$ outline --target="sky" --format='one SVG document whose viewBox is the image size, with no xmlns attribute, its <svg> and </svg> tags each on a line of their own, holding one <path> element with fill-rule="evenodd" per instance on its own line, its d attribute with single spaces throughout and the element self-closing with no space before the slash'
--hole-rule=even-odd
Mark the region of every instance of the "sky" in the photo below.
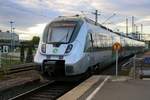
<svg viewBox="0 0 150 100">
<path fill-rule="evenodd" d="M 20 39 L 26 40 L 30 40 L 34 36 L 41 36 L 42 33 L 44 29 L 45 25 L 52 21 L 55 18 L 59 16 L 68 16 L 72 15 L 81 14 L 90 18 L 94 20 L 94 16 L 95 17 L 92 13 L 97 9 L 100 15 L 98 17 L 98 22 L 110 28 L 115 31 L 119 29 L 120 32 L 125 32 L 125 19 L 128 18 L 129 22 L 129 32 L 131 32 L 131 17 L 134 16 L 135 18 L 135 23 L 138 27 L 138 31 L 140 32 L 140 25 L 143 24 L 143 33 L 146 34 L 150 34 L 150 0 L 0 0 L 0 30 L 4 31 L 9 30 L 10 30 L 10 21 L 14 21 L 13 26 L 15 28 L 15 32 L 19 35 Z M 114 14 L 115 14 L 115 16 L 111 17 L 108 21 L 107 19 Z"/>
</svg>

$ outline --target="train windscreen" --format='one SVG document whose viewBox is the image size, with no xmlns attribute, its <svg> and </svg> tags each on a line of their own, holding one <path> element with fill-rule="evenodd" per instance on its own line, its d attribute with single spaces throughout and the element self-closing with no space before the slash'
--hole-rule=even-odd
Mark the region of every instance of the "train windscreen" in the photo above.
<svg viewBox="0 0 150 100">
<path fill-rule="evenodd" d="M 62 22 L 64 23 L 60 22 L 58 23 L 57 21 L 56 23 L 52 23 L 50 26 L 49 31 L 48 29 L 47 42 L 50 43 L 68 43 L 72 35 L 76 25 L 76 23 L 70 23 L 72 22 L 68 23 L 66 23 Z"/>
</svg>

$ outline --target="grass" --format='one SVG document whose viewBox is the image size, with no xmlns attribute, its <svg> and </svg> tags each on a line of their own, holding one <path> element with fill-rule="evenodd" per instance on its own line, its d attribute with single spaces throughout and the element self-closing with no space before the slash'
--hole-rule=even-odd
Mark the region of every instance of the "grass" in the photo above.
<svg viewBox="0 0 150 100">
<path fill-rule="evenodd" d="M 128 70 L 123 70 L 118 74 L 125 76 L 129 76 L 130 68 L 126 69 Z"/>
<path fill-rule="evenodd" d="M 4 75 L 8 73 L 10 68 L 14 65 L 21 64 L 23 63 L 19 61 L 21 60 L 15 59 L 11 58 L 13 59 L 11 59 L 7 57 L 8 58 L 2 58 L 1 61 L 0 76 L 0 79 L 2 79 Z"/>
<path fill-rule="evenodd" d="M 5 67 L 11 67 L 11 65 L 21 64 L 23 62 L 19 62 L 21 61 L 17 59 L 2 59 L 2 66 Z"/>
</svg>

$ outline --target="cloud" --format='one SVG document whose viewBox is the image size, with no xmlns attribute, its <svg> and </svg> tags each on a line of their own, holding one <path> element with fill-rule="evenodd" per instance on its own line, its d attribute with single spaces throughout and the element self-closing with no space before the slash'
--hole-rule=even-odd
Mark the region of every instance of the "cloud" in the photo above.
<svg viewBox="0 0 150 100">
<path fill-rule="evenodd" d="M 148 0 L 106 0 L 56 0 L 7 0 L 3 1 L 1 0 L 0 3 L 1 4 L 0 9 L 0 26 L 4 26 L 0 28 L 1 28 L 5 30 L 10 28 L 9 20 L 13 20 L 15 21 L 14 26 L 16 27 L 16 31 L 25 33 L 25 39 L 28 35 L 29 37 L 32 33 L 32 36 L 38 34 L 38 35 L 42 33 L 41 29 L 42 30 L 44 26 L 44 24 L 48 23 L 54 18 L 61 15 L 74 15 L 78 13 L 81 13 L 81 11 L 85 11 L 86 15 L 91 18 L 94 18 L 94 15 L 91 14 L 92 11 L 93 13 L 96 8 L 100 11 L 99 22 L 101 23 L 109 17 L 114 13 L 116 13 L 116 16 L 115 16 L 108 21 L 108 22 L 112 22 L 115 24 L 111 25 L 107 25 L 112 28 L 119 27 L 124 32 L 125 20 L 126 17 L 130 18 L 129 21 L 131 21 L 131 16 L 136 16 L 136 23 L 139 24 L 143 23 L 146 27 L 150 25 L 150 16 L 148 12 L 150 12 L 150 1 Z M 23 34 L 22 37 L 23 39 Z"/>
<path fill-rule="evenodd" d="M 33 36 L 40 36 L 41 37 L 44 29 L 47 24 L 48 23 L 44 23 L 40 24 L 37 24 L 34 26 L 27 28 L 26 31 L 18 30 L 17 31 L 20 36 L 20 39 L 22 39 L 25 40 L 23 39 L 27 40 L 31 40 Z"/>
<path fill-rule="evenodd" d="M 48 23 L 43 23 L 41 24 L 36 24 L 36 26 L 31 27 L 27 29 L 29 33 L 36 33 L 33 35 L 39 36 L 37 35 L 41 35 L 41 32 L 42 34 L 44 29 L 47 24 Z"/>
</svg>

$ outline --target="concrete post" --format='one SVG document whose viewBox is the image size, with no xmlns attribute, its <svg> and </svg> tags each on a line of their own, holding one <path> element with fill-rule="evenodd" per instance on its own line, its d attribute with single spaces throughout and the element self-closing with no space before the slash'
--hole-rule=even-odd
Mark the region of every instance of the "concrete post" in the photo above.
<svg viewBox="0 0 150 100">
<path fill-rule="evenodd" d="M 116 50 L 116 78 L 118 75 L 118 50 Z"/>
<path fill-rule="evenodd" d="M 2 53 L 1 46 L 0 49 L 0 68 L 2 67 L 1 63 L 2 64 L 1 58 L 2 59 L 1 55 Z"/>
<path fill-rule="evenodd" d="M 134 55 L 133 60 L 134 73 L 134 79 L 136 79 L 136 65 L 135 61 L 136 59 L 136 55 Z"/>
</svg>

